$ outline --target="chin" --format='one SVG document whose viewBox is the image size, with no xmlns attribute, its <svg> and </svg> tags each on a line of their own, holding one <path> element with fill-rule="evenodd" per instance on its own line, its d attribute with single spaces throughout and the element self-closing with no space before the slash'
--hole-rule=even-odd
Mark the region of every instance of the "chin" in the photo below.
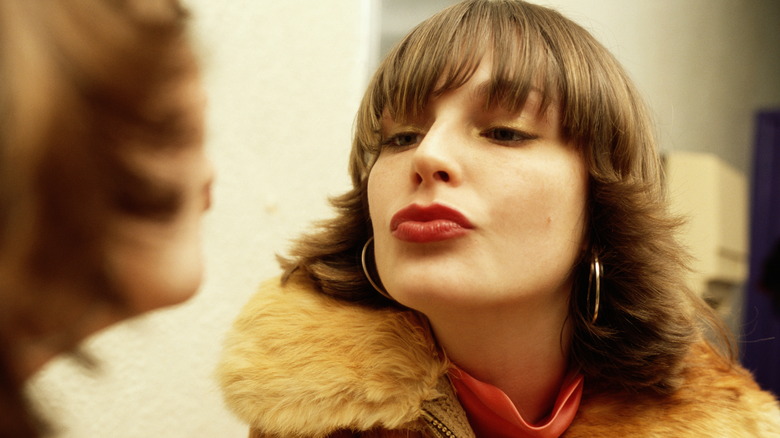
<svg viewBox="0 0 780 438">
<path fill-rule="evenodd" d="M 149 278 L 144 282 L 133 285 L 127 291 L 128 301 L 134 313 L 138 314 L 158 309 L 177 305 L 186 302 L 196 294 L 200 287 L 202 282 L 202 271 L 192 272 L 187 277 L 175 276 L 171 276 L 155 279 L 158 281 L 149 281 Z"/>
<path fill-rule="evenodd" d="M 412 282 L 412 284 L 406 284 L 400 287 L 396 287 L 389 290 L 390 295 L 400 303 L 410 308 L 421 311 L 432 306 L 438 308 L 460 302 L 467 302 L 472 300 L 461 289 L 460 285 L 453 285 L 445 283 L 441 283 L 431 284 L 431 282 Z"/>
</svg>

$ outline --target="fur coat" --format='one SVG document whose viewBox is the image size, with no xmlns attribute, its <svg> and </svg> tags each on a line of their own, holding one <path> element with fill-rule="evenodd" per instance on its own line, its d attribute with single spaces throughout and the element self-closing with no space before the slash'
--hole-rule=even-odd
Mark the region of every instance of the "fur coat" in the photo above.
<svg viewBox="0 0 780 438">
<path fill-rule="evenodd" d="M 229 335 L 218 373 L 225 400 L 231 410 L 250 425 L 253 437 L 310 437 L 367 436 L 474 437 L 468 421 L 447 378 L 447 363 L 438 356 L 430 335 L 416 319 L 414 312 L 395 309 L 370 309 L 339 301 L 316 292 L 311 284 L 294 275 L 283 287 L 278 278 L 263 285 L 260 292 L 246 305 Z M 683 372 L 684 383 L 675 394 L 663 397 L 640 393 L 602 394 L 588 392 L 587 386 L 577 415 L 563 437 L 780 437 L 780 408 L 773 396 L 760 390 L 749 374 L 737 366 L 726 363 L 703 344 L 692 349 Z"/>
</svg>

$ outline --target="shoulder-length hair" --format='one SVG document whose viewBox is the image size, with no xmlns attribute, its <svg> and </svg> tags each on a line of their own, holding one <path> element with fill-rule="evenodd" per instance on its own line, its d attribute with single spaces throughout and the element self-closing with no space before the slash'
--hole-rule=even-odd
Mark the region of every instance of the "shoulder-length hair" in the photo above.
<svg viewBox="0 0 780 438">
<path fill-rule="evenodd" d="M 388 304 L 368 283 L 360 263 L 361 249 L 372 233 L 367 204 L 367 178 L 380 151 L 381 138 L 380 119 L 384 110 L 400 121 L 422 112 L 431 97 L 466 84 L 485 54 L 492 55 L 493 64 L 487 104 L 496 103 L 513 110 L 521 109 L 533 86 L 541 90 L 545 107 L 553 102 L 560 108 L 563 136 L 581 148 L 589 173 L 587 244 L 592 248 L 574 268 L 576 278 L 570 301 L 570 319 L 573 325 L 572 360 L 588 378 L 589 386 L 617 389 L 639 390 L 646 388 L 662 394 L 674 390 L 683 357 L 701 334 L 695 312 L 715 321 L 712 311 L 685 286 L 686 254 L 674 236 L 679 221 L 669 215 L 662 185 L 662 169 L 649 115 L 632 82 L 614 57 L 581 27 L 553 10 L 515 0 L 468 0 L 444 10 L 417 26 L 387 55 L 372 80 L 359 108 L 350 163 L 353 190 L 332 200 L 338 215 L 298 241 L 282 264 L 288 274 L 296 270 L 305 272 L 326 294 L 370 305 Z M 597 254 L 605 269 L 601 281 L 601 306 L 597 321 L 592 324 L 587 295 L 591 254 Z"/>
<path fill-rule="evenodd" d="M 129 216 L 165 221 L 178 212 L 184 189 L 159 181 L 137 157 L 182 150 L 200 142 L 202 126 L 190 100 L 181 96 L 197 82 L 198 67 L 187 33 L 187 14 L 177 0 L 0 0 L 0 303 L 0 436 L 35 436 L 34 421 L 21 400 L 19 376 L 12 366 L 17 345 L 40 341 L 55 352 L 72 348 L 77 340 L 67 329 L 79 323 L 86 303 L 108 304 L 121 313 L 126 310 L 119 284 L 114 284 L 106 256 L 107 246 L 120 220 Z"/>
</svg>

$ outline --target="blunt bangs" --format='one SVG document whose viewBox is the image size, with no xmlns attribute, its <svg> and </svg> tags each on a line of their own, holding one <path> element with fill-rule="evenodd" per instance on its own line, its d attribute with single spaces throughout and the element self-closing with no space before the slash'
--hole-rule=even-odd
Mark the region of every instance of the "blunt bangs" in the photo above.
<svg viewBox="0 0 780 438">
<path fill-rule="evenodd" d="M 491 80 L 487 85 L 486 106 L 499 105 L 513 111 L 519 111 L 524 105 L 531 90 L 536 89 L 543 94 L 543 110 L 557 94 L 560 88 L 561 72 L 555 59 L 551 54 L 543 32 L 530 11 L 513 2 L 466 2 L 448 8 L 417 26 L 410 34 L 389 53 L 374 78 L 360 116 L 371 118 L 371 130 L 377 134 L 382 113 L 387 110 L 395 120 L 404 121 L 414 118 L 423 111 L 431 98 L 464 85 L 472 76 L 483 59 L 489 56 L 493 62 Z M 376 136 L 373 141 L 366 138 L 362 143 L 366 146 L 376 146 Z"/>
</svg>

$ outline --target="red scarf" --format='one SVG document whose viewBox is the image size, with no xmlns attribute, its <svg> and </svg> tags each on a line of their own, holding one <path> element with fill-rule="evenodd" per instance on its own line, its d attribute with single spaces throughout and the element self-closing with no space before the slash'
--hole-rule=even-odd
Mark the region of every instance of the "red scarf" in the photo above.
<svg viewBox="0 0 780 438">
<path fill-rule="evenodd" d="M 450 376 L 458 397 L 466 412 L 477 437 L 514 438 L 557 438 L 567 429 L 572 422 L 579 407 L 583 386 L 583 375 L 571 371 L 564 380 L 550 415 L 538 424 L 531 425 L 523 419 L 507 395 L 497 387 L 477 380 L 464 371 L 454 366 L 450 371 Z"/>
</svg>

